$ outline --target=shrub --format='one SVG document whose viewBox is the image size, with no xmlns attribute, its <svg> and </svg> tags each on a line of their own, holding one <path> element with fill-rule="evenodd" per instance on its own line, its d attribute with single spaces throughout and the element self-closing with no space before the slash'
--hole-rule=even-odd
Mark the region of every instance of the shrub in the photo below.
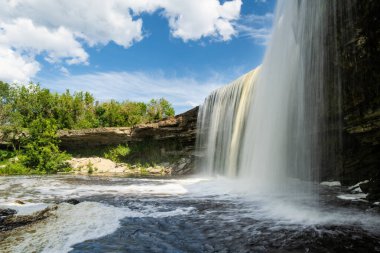
<svg viewBox="0 0 380 253">
<path fill-rule="evenodd" d="M 115 148 L 112 148 L 107 151 L 104 155 L 104 157 L 111 160 L 116 162 L 120 162 L 124 160 L 122 159 L 125 158 L 130 152 L 131 151 L 127 144 L 123 145 L 119 145 Z"/>
<path fill-rule="evenodd" d="M 24 166 L 33 169 L 37 171 L 49 173 L 55 173 L 64 169 L 67 167 L 65 161 L 69 159 L 69 155 L 64 152 L 60 152 L 58 145 L 59 141 L 56 134 L 57 130 L 57 126 L 54 120 L 44 119 L 40 118 L 34 121 L 33 121 L 29 128 L 29 137 L 22 156 L 20 156 L 20 160 Z"/>
<path fill-rule="evenodd" d="M 95 170 L 92 163 L 89 161 L 87 165 L 88 173 L 88 174 L 92 174 L 94 171 Z"/>
<path fill-rule="evenodd" d="M 10 151 L 6 150 L 0 150 L 0 162 L 5 161 L 15 156 L 15 152 Z"/>
<path fill-rule="evenodd" d="M 9 162 L 4 166 L 6 167 L 0 168 L 0 175 L 18 175 L 29 174 L 32 172 L 22 164 L 18 162 L 14 163 Z"/>
</svg>

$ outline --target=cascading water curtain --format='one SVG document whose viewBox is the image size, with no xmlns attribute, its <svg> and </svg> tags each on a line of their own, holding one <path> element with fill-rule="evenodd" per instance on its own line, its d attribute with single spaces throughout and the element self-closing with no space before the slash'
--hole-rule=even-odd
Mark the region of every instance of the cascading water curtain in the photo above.
<svg viewBox="0 0 380 253">
<path fill-rule="evenodd" d="M 196 166 L 207 174 L 220 174 L 230 176 L 238 176 L 239 160 L 243 133 L 244 133 L 247 114 L 252 98 L 254 86 L 259 70 L 259 67 L 238 79 L 230 84 L 215 91 L 208 97 L 200 108 L 198 116 L 197 154 L 201 154 Z"/>
<path fill-rule="evenodd" d="M 229 85 L 213 92 L 201 107 L 198 120 L 198 151 L 204 155 L 199 165 L 205 172 L 230 176 L 237 176 L 247 180 L 253 186 L 284 190 L 289 184 L 289 179 L 294 178 L 310 181 L 319 181 L 321 171 L 334 171 L 334 167 L 339 166 L 339 155 L 341 143 L 341 80 L 339 71 L 335 64 L 338 59 L 337 44 L 339 33 L 340 19 L 352 13 L 351 1 L 327 0 L 312 1 L 308 0 L 280 0 L 277 4 L 272 37 L 267 49 L 260 72 L 247 81 L 246 75 Z"/>
</svg>

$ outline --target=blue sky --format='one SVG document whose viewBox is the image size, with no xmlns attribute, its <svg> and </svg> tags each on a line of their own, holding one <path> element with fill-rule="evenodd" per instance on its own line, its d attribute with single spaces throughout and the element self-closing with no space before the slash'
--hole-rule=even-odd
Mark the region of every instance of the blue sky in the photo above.
<svg viewBox="0 0 380 253">
<path fill-rule="evenodd" d="M 275 0 L 231 0 L 227 1 L 209 0 L 85 0 L 81 1 L 67 0 L 63 1 L 37 0 L 13 0 L 0 3 L 0 80 L 23 82 L 31 81 L 38 82 L 43 86 L 62 93 L 65 89 L 91 91 L 101 102 L 113 99 L 122 100 L 147 101 L 151 98 L 165 97 L 174 104 L 177 114 L 201 103 L 210 91 L 233 80 L 259 65 L 264 55 L 266 42 L 269 38 L 275 4 Z"/>
</svg>

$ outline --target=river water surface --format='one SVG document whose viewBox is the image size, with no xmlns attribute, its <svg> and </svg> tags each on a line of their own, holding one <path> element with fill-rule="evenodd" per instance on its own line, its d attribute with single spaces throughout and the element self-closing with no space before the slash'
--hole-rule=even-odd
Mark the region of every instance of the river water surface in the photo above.
<svg viewBox="0 0 380 253">
<path fill-rule="evenodd" d="M 81 202 L 76 205 L 61 203 L 49 218 L 41 222 L 5 233 L 0 238 L 0 252 L 179 252 L 380 252 L 380 218 L 378 208 L 362 201 L 342 200 L 341 188 L 321 187 L 320 196 L 316 199 L 300 193 L 289 195 L 273 195 L 241 188 L 240 181 L 223 178 L 206 178 L 196 177 L 172 179 L 145 179 L 60 176 L 44 177 L 0 177 L 0 207 L 16 208 L 20 214 L 26 213 L 73 198 Z M 23 200 L 24 205 L 15 204 L 15 200 Z"/>
</svg>

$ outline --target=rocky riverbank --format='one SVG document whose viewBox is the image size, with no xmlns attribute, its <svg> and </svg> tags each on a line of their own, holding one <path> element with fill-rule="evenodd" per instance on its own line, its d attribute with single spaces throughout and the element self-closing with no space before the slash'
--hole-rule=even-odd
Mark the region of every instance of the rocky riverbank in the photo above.
<svg viewBox="0 0 380 253">
<path fill-rule="evenodd" d="M 99 157 L 81 158 L 73 158 L 67 162 L 72 169 L 72 173 L 83 175 L 110 176 L 160 176 L 181 175 L 185 175 L 193 173 L 193 160 L 191 155 L 187 157 L 182 157 L 178 160 L 172 163 L 166 162 L 158 164 L 151 166 L 143 166 L 137 164 L 133 165 L 125 163 L 117 163 L 107 159 Z"/>
<path fill-rule="evenodd" d="M 75 157 L 69 161 L 69 165 L 73 168 L 74 173 L 81 174 L 106 175 L 145 176 L 158 176 L 181 175 L 190 174 L 194 172 L 194 162 L 195 158 L 194 154 L 196 138 L 196 129 L 198 110 L 198 106 L 182 114 L 152 123 L 138 125 L 134 127 L 104 128 L 59 131 L 60 147 L 70 153 Z M 123 163 L 117 163 L 101 157 L 107 149 L 118 146 L 116 145 L 128 145 L 132 152 L 123 160 Z"/>
</svg>

